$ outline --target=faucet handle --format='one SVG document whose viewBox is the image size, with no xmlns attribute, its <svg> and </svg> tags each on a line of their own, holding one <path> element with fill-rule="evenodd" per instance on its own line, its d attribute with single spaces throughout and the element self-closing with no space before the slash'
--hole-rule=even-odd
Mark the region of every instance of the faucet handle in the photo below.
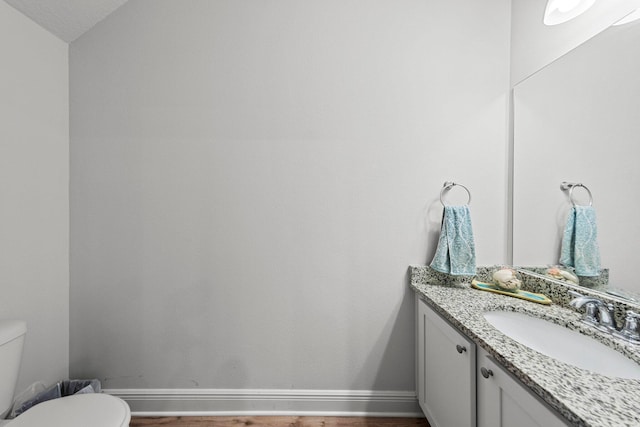
<svg viewBox="0 0 640 427">
<path fill-rule="evenodd" d="M 626 316 L 627 318 L 631 318 L 640 319 L 640 314 L 637 313 L 631 310 L 627 310 L 626 312 Z"/>
<path fill-rule="evenodd" d="M 640 344 L 640 332 L 639 325 L 640 315 L 631 310 L 627 310 L 625 318 L 624 325 L 621 331 L 613 334 L 616 336 L 624 339 L 632 343 L 636 344 Z"/>
</svg>

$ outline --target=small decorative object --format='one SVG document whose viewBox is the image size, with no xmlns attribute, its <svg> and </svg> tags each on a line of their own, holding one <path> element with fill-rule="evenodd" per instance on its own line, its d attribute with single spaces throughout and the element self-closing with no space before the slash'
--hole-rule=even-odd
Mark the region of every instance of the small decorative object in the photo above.
<svg viewBox="0 0 640 427">
<path fill-rule="evenodd" d="M 570 272 L 565 270 L 558 267 L 551 267 L 545 271 L 547 276 L 556 280 L 572 283 L 578 286 L 579 282 L 578 277 Z"/>
<path fill-rule="evenodd" d="M 494 272 L 492 276 L 493 282 L 496 286 L 505 291 L 514 292 L 520 289 L 521 285 L 521 280 L 519 280 L 514 270 L 505 268 Z"/>
</svg>

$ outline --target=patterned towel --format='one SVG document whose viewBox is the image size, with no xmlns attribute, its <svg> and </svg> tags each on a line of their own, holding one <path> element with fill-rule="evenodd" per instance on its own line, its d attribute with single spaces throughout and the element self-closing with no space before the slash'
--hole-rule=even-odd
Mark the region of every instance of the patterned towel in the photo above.
<svg viewBox="0 0 640 427">
<path fill-rule="evenodd" d="M 597 240 L 597 230 L 595 209 L 591 206 L 574 206 L 568 216 L 562 240 L 560 262 L 562 265 L 575 268 L 576 275 L 590 277 L 600 275 L 601 270 L 599 248 Z"/>
<path fill-rule="evenodd" d="M 475 275 L 476 271 L 475 245 L 472 230 L 469 205 L 463 205 L 461 206 L 445 206 L 444 209 L 441 231 L 435 255 L 430 265 L 435 270 L 444 273 L 455 275 Z"/>
</svg>

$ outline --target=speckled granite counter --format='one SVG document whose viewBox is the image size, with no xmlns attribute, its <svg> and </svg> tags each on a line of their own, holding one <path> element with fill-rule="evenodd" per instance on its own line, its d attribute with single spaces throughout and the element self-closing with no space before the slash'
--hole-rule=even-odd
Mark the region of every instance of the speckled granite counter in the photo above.
<svg viewBox="0 0 640 427">
<path fill-rule="evenodd" d="M 600 427 L 640 426 L 640 380 L 633 380 L 607 377 L 569 365 L 541 354 L 524 346 L 499 332 L 484 319 L 483 312 L 497 310 L 518 311 L 549 320 L 593 337 L 619 350 L 640 364 L 640 349 L 615 338 L 602 334 L 579 322 L 581 314 L 556 304 L 545 306 L 518 299 L 476 290 L 467 283 L 448 280 L 424 266 L 411 266 L 411 287 L 418 295 L 457 328 L 489 353 L 505 368 L 517 377 L 527 387 L 560 413 L 570 425 Z"/>
</svg>

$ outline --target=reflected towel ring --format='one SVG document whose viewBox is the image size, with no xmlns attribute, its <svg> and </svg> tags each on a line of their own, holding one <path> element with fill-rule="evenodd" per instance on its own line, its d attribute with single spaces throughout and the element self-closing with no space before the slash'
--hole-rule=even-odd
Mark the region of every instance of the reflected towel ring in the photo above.
<svg viewBox="0 0 640 427">
<path fill-rule="evenodd" d="M 579 206 L 576 202 L 573 197 L 573 192 L 576 187 L 580 187 L 584 188 L 587 192 L 589 196 L 589 202 L 588 206 L 593 206 L 593 197 L 591 191 L 584 184 L 580 183 L 576 183 L 562 182 L 561 187 L 562 190 L 569 190 L 569 198 L 573 205 L 574 206 Z"/>
<path fill-rule="evenodd" d="M 461 184 L 455 183 L 450 181 L 446 181 L 444 184 L 442 189 L 440 193 L 440 200 L 443 206 L 448 206 L 445 202 L 443 198 L 445 192 L 449 190 L 453 187 L 455 186 L 459 186 L 461 187 L 467 192 L 468 196 L 468 200 L 467 204 L 470 204 L 471 200 L 471 194 L 468 188 Z"/>
</svg>

